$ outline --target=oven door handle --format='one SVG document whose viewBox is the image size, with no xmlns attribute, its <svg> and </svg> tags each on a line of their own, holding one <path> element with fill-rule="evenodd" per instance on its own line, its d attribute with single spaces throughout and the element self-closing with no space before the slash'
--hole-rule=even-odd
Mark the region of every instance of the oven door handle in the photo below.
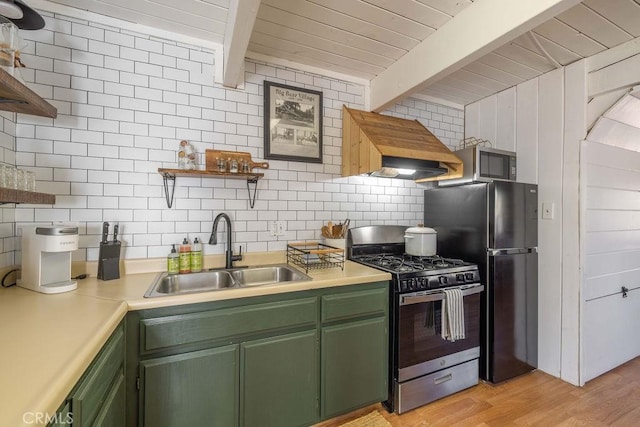
<svg viewBox="0 0 640 427">
<path fill-rule="evenodd" d="M 439 291 L 435 291 L 427 294 L 418 294 L 402 295 L 400 298 L 400 306 L 407 305 L 428 302 L 440 301 L 444 299 L 444 292 Z M 462 289 L 462 295 L 463 297 L 482 292 L 484 289 L 484 285 L 477 285 L 470 287 Z"/>
</svg>

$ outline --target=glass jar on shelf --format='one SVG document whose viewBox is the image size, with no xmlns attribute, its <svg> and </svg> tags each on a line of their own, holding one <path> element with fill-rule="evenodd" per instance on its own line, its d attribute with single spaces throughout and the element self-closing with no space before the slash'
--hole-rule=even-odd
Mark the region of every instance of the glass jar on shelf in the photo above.
<svg viewBox="0 0 640 427">
<path fill-rule="evenodd" d="M 219 173 L 220 172 L 226 172 L 226 163 L 224 159 L 219 157 L 218 157 L 216 161 L 217 161 L 217 165 Z"/>
<path fill-rule="evenodd" d="M 230 163 L 229 170 L 229 172 L 233 173 L 237 173 L 238 171 L 238 162 L 236 159 L 232 159 Z"/>
</svg>

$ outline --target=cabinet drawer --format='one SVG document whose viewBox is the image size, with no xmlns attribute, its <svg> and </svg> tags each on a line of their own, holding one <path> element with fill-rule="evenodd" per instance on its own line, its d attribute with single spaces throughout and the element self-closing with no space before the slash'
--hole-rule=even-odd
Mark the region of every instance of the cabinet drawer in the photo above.
<svg viewBox="0 0 640 427">
<path fill-rule="evenodd" d="M 83 425 L 88 425 L 92 424 L 107 398 L 107 395 L 117 375 L 121 376 L 123 371 L 124 355 L 124 335 L 122 325 L 114 333 L 94 362 L 71 396 L 71 408 L 73 412 L 74 424 Z"/>
<path fill-rule="evenodd" d="M 343 293 L 325 296 L 322 297 L 322 323 L 327 322 L 357 317 L 379 315 L 385 315 L 388 309 L 388 297 L 389 291 L 387 286 L 382 288 Z"/>
<path fill-rule="evenodd" d="M 182 345 L 204 341 L 213 340 L 296 327 L 315 325 L 317 317 L 317 298 L 311 297 L 295 300 L 251 305 L 197 313 L 193 313 L 142 320 L 140 326 L 141 346 L 140 350 L 142 354 L 173 346 Z"/>
</svg>

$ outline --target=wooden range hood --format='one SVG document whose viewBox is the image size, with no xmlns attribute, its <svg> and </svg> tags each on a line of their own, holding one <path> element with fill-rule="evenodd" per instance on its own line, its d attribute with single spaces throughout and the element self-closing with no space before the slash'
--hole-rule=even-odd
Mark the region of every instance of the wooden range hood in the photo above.
<svg viewBox="0 0 640 427">
<path fill-rule="evenodd" d="M 352 109 L 343 105 L 342 176 L 349 176 L 375 173 L 386 167 L 386 162 L 390 159 L 398 160 L 405 159 L 409 162 L 429 161 L 433 162 L 443 169 L 440 175 L 416 179 L 416 182 L 435 181 L 462 177 L 463 173 L 462 161 L 425 127 L 416 120 L 410 120 Z M 376 176 L 386 176 L 382 174 Z"/>
</svg>

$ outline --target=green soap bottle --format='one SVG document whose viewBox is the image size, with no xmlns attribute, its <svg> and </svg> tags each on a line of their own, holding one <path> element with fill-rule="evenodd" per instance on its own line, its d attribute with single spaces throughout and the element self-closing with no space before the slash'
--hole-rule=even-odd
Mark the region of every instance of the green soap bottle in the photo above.
<svg viewBox="0 0 640 427">
<path fill-rule="evenodd" d="M 203 264 L 202 245 L 196 236 L 192 245 L 191 244 L 190 260 L 191 272 L 193 273 L 202 271 Z"/>
<path fill-rule="evenodd" d="M 171 251 L 167 257 L 167 268 L 168 274 L 178 274 L 179 272 L 179 256 L 176 250 L 175 243 L 172 247 Z"/>
</svg>

